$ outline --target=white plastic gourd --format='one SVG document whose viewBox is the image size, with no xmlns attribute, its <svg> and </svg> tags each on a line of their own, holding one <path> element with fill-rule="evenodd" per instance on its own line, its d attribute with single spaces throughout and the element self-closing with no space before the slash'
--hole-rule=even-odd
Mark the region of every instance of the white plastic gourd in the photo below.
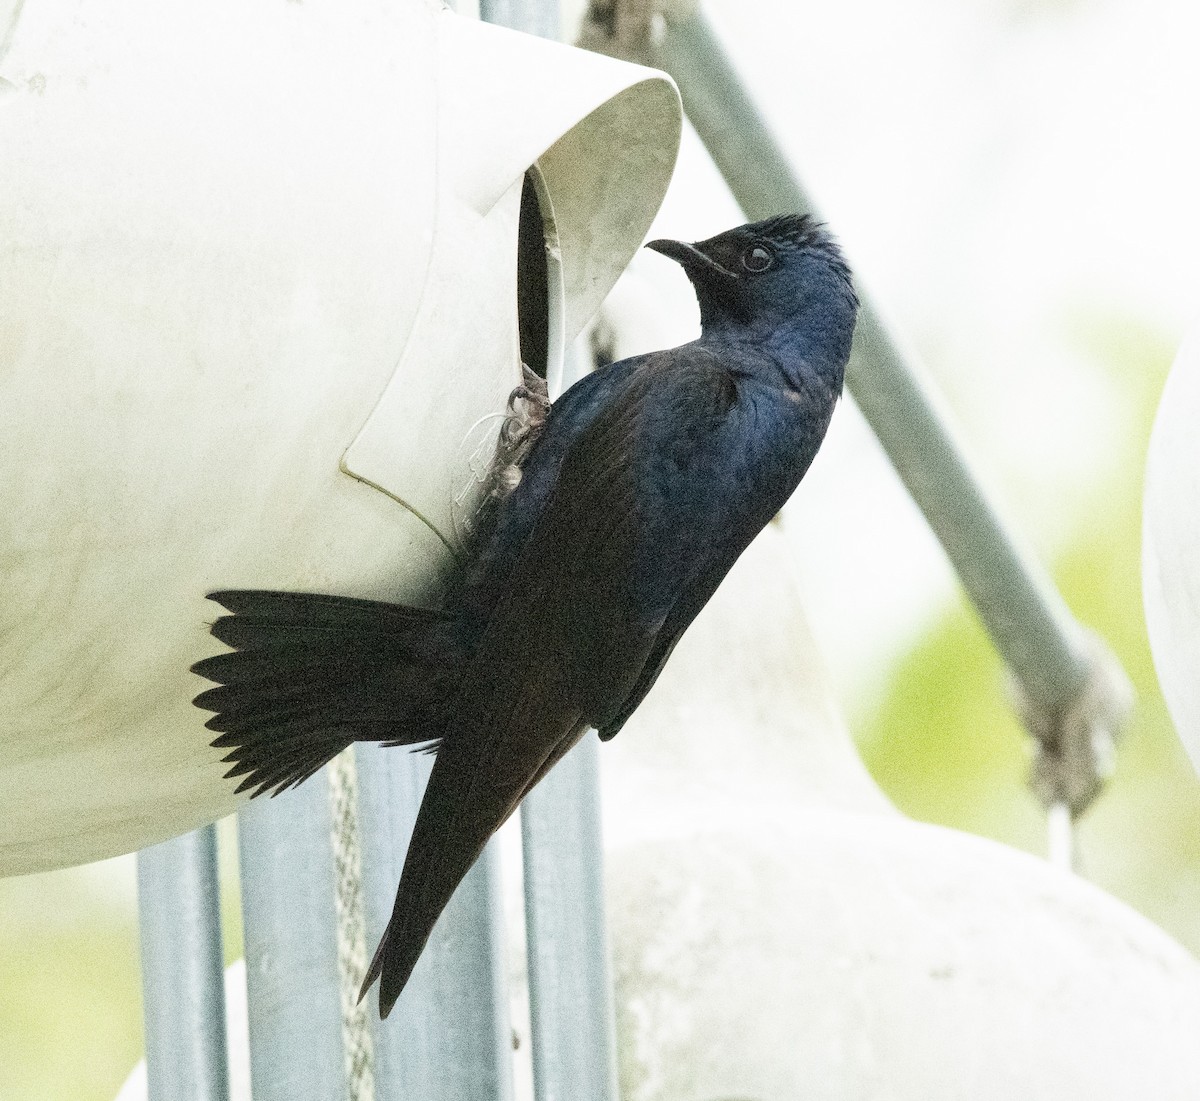
<svg viewBox="0 0 1200 1101">
<path fill-rule="evenodd" d="M 1155 667 L 1174 725 L 1196 768 L 1200 770 L 1200 438 L 1195 427 L 1200 420 L 1200 333 L 1184 343 L 1175 360 L 1162 395 L 1151 438 L 1145 476 L 1143 527 L 1143 592 L 1146 620 Z"/>
<path fill-rule="evenodd" d="M 428 0 L 339 2 L 29 0 L 0 14 L 0 225 L 0 514 L 5 518 L 0 557 L 0 706 L 7 718 L 0 756 L 0 874 L 29 872 L 131 851 L 227 813 L 237 804 L 191 698 L 203 686 L 188 665 L 216 649 L 207 632 L 210 589 L 251 585 L 419 600 L 434 588 L 454 542 L 453 499 L 469 499 L 474 476 L 463 447 L 483 447 L 520 375 L 516 301 L 518 208 L 527 170 L 535 181 L 547 240 L 549 371 L 639 245 L 669 181 L 681 126 L 677 92 L 665 75 L 461 18 Z"/>
</svg>

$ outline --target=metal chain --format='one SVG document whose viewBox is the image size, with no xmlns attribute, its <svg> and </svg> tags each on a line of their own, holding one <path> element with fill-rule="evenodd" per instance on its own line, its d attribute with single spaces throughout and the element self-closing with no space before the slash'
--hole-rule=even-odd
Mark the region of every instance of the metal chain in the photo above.
<svg viewBox="0 0 1200 1101">
<path fill-rule="evenodd" d="M 335 893 L 337 928 L 337 951 L 348 1101 L 375 1101 L 374 1062 L 373 1047 L 367 1012 L 367 1002 L 358 1002 L 358 987 L 368 965 L 361 867 L 361 851 L 357 815 L 357 775 L 353 746 L 332 760 L 328 770 L 335 874 Z"/>
</svg>

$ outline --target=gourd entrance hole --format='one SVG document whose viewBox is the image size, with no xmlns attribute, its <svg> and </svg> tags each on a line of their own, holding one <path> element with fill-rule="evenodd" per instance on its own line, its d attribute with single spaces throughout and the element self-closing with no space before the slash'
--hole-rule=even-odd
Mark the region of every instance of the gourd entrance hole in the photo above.
<svg viewBox="0 0 1200 1101">
<path fill-rule="evenodd" d="M 520 352 L 522 361 L 540 377 L 546 378 L 549 370 L 549 312 L 550 308 L 549 283 L 545 222 L 533 177 L 534 169 L 526 171 L 522 190 L 519 221 L 517 256 L 517 297 Z"/>
</svg>

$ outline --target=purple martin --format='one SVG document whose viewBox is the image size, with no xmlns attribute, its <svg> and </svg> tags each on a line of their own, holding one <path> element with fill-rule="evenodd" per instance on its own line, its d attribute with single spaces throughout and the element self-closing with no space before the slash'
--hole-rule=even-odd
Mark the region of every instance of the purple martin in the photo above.
<svg viewBox="0 0 1200 1101">
<path fill-rule="evenodd" d="M 441 609 L 431 610 L 339 596 L 267 591 L 223 591 L 210 596 L 228 612 L 213 624 L 213 634 L 233 650 L 199 662 L 193 670 L 217 684 L 194 701 L 215 715 L 207 721 L 243 790 L 277 793 L 303 781 L 355 740 L 425 748 L 437 754 L 408 849 L 392 915 L 362 985 L 362 995 L 379 978 L 379 1013 L 386 1018 L 404 987 L 438 917 L 489 839 L 531 789 L 591 727 L 610 740 L 645 697 L 681 636 L 751 540 L 782 507 L 811 465 L 841 392 L 858 306 L 848 267 L 832 237 L 810 217 L 786 215 L 743 226 L 694 244 L 658 239 L 647 246 L 679 262 L 696 290 L 702 334 L 691 343 L 609 364 L 572 385 L 552 406 L 521 463 L 519 480 L 481 529 Z"/>
</svg>

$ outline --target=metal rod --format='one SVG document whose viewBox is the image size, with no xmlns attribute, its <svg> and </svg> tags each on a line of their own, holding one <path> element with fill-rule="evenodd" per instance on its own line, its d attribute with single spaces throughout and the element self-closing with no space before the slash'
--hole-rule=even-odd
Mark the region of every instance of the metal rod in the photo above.
<svg viewBox="0 0 1200 1101">
<path fill-rule="evenodd" d="M 615 1030 L 605 923 L 596 736 L 590 733 L 523 801 L 521 813 L 534 1087 L 537 1101 L 617 1101 Z M 559 35 L 559 0 L 480 0 L 481 18 L 555 40 Z M 583 346 L 576 344 L 564 374 L 579 366 Z"/>
<path fill-rule="evenodd" d="M 485 21 L 553 40 L 558 40 L 560 24 L 558 0 L 479 0 L 480 18 Z"/>
<path fill-rule="evenodd" d="M 1072 818 L 1069 806 L 1063 801 L 1056 801 L 1047 808 L 1047 858 L 1049 862 L 1064 871 L 1070 872 L 1074 870 L 1075 860 L 1075 848 Z"/>
<path fill-rule="evenodd" d="M 897 346 L 868 296 L 864 297 L 847 385 L 909 492 L 941 542 L 991 637 L 1034 707 L 1053 718 L 1064 715 L 1083 690 L 1093 666 L 1080 629 L 1039 564 L 1017 547 L 968 465 L 913 358 Z M 756 219 L 780 213 L 815 209 L 704 15 L 699 11 L 682 21 L 669 23 L 655 60 L 678 82 L 686 113 L 747 216 Z"/>
<path fill-rule="evenodd" d="M 610 965 L 606 932 L 596 734 L 590 732 L 523 801 L 521 814 L 534 1079 L 536 1101 L 617 1101 L 616 1052 Z"/>
<path fill-rule="evenodd" d="M 406 987 L 389 1018 L 382 1022 L 373 1008 L 376 1101 L 460 1101 L 504 1101 L 511 1096 L 511 1030 L 505 977 L 498 858 L 494 840 L 460 885 L 439 921 Z M 368 945 L 371 951 L 390 917 L 407 847 L 433 757 L 399 749 L 362 744 L 356 746 Z"/>
<path fill-rule="evenodd" d="M 523 801 L 521 814 L 534 1085 L 537 1101 L 617 1101 L 615 1030 L 605 923 L 596 736 L 590 733 Z M 480 18 L 557 41 L 560 33 L 559 0 L 480 0 Z M 564 385 L 579 371 L 587 349 L 577 342 L 566 363 Z"/>
<path fill-rule="evenodd" d="M 136 858 L 148 1092 L 149 1101 L 228 1101 L 229 1091 L 216 830 L 209 826 L 141 851 Z"/>
<path fill-rule="evenodd" d="M 330 807 L 326 772 L 322 771 L 299 787 L 277 797 L 256 799 L 241 809 L 238 822 L 251 1061 L 251 1084 L 254 1101 L 324 1101 L 345 1096 L 347 1088 L 342 1034 Z"/>
</svg>

